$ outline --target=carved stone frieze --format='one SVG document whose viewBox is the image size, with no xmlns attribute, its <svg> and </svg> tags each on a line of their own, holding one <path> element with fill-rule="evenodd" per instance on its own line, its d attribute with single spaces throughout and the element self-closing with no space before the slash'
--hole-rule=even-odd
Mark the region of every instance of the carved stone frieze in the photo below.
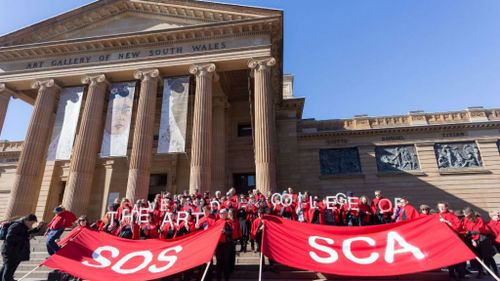
<svg viewBox="0 0 500 281">
<path fill-rule="evenodd" d="M 320 161 L 321 175 L 337 175 L 348 174 L 361 173 L 361 165 L 359 157 L 359 153 L 357 148 L 342 148 L 340 149 L 321 149 L 319 155 L 320 153 Z"/>
<path fill-rule="evenodd" d="M 419 170 L 419 165 L 417 156 L 415 146 L 411 145 L 403 145 L 399 146 L 390 146 L 376 147 L 375 151 L 377 163 L 377 167 L 379 172 L 395 171 L 408 171 Z"/>
<path fill-rule="evenodd" d="M 434 148 L 436 156 L 438 167 L 442 169 L 467 168 L 482 167 L 482 162 L 479 150 L 477 144 L 474 142 L 462 142 L 460 143 L 441 143 L 435 144 Z"/>
</svg>

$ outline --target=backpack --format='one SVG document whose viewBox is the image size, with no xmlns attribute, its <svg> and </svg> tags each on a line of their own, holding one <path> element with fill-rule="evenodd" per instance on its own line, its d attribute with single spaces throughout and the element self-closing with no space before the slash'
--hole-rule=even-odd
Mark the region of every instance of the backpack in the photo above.
<svg viewBox="0 0 500 281">
<path fill-rule="evenodd" d="M 6 222 L 2 224 L 0 228 L 0 240 L 6 240 L 7 235 L 9 227 L 13 224 L 10 222 Z"/>
</svg>

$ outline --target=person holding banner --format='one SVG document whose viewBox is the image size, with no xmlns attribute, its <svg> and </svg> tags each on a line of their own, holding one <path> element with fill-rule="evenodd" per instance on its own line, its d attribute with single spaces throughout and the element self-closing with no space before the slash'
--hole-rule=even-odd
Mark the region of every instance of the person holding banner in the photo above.
<svg viewBox="0 0 500 281">
<path fill-rule="evenodd" d="M 372 201 L 371 208 L 374 215 L 375 220 L 377 224 L 386 224 L 391 222 L 392 210 L 392 204 L 390 200 L 383 197 L 382 194 L 381 190 L 375 190 L 374 193 L 375 197 Z"/>
<path fill-rule="evenodd" d="M 8 229 L 5 240 L 2 246 L 1 251 L 3 261 L 3 265 L 0 271 L 0 279 L 3 281 L 14 281 L 13 276 L 19 265 L 23 261 L 28 261 L 30 258 L 30 240 L 34 234 L 39 232 L 43 222 L 40 222 L 37 227 L 33 228 L 33 225 L 37 222 L 37 218 L 34 214 L 30 214 L 11 224 Z"/>
<path fill-rule="evenodd" d="M 414 219 L 419 217 L 419 214 L 417 210 L 409 203 L 408 198 L 405 197 L 400 200 L 400 212 L 398 216 L 395 221 L 398 222 L 410 220 Z"/>
<path fill-rule="evenodd" d="M 231 248 L 233 245 L 232 240 L 233 228 L 232 221 L 228 217 L 228 209 L 220 209 L 220 219 L 225 223 L 217 245 L 216 252 L 216 277 L 217 281 L 221 281 L 224 274 L 224 280 L 227 281 L 229 280 L 231 267 Z"/>
<path fill-rule="evenodd" d="M 66 227 L 71 227 L 78 218 L 71 212 L 64 209 L 66 208 L 59 206 L 54 209 L 55 217 L 49 222 L 48 227 L 46 234 L 48 238 L 46 245 L 49 255 L 52 255 L 60 249 L 56 242 L 61 236 L 64 231 Z"/>
<path fill-rule="evenodd" d="M 490 222 L 489 220 L 488 226 L 491 232 L 494 236 L 495 243 L 494 241 L 494 243 L 498 252 L 500 253 L 500 212 L 499 210 L 495 210 L 490 212 Z"/>
<path fill-rule="evenodd" d="M 472 208 L 468 207 L 463 210 L 465 216 L 464 221 L 464 228 L 466 232 L 466 238 L 472 246 L 473 250 L 480 259 L 498 276 L 498 271 L 495 260 L 493 258 L 496 252 L 493 246 L 489 237 L 488 237 L 491 233 L 482 219 L 475 212 Z M 479 266 L 478 269 L 478 278 L 482 277 L 484 273 L 483 268 Z"/>
</svg>

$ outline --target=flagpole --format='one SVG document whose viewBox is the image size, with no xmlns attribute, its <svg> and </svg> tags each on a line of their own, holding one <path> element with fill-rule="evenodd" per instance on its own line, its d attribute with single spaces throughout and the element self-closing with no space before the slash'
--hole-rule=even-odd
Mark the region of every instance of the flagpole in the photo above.
<svg viewBox="0 0 500 281">
<path fill-rule="evenodd" d="M 258 280 L 261 281 L 262 279 L 262 273 L 263 261 L 263 257 L 262 248 L 260 254 L 260 260 L 259 258 L 260 262 L 259 271 L 259 276 Z"/>
<path fill-rule="evenodd" d="M 211 264 L 212 260 L 208 262 L 205 270 L 203 276 L 202 275 L 201 281 L 204 281 L 206 276 Z"/>
<path fill-rule="evenodd" d="M 20 281 L 24 279 L 35 271 L 43 265 L 40 264 L 37 266 L 29 272 L 27 273 L 19 279 L 17 280 Z"/>
<path fill-rule="evenodd" d="M 500 278 L 493 273 L 489 267 L 485 265 L 483 261 L 478 257 L 476 256 L 475 258 L 488 272 L 496 281 L 500 281 Z"/>
<path fill-rule="evenodd" d="M 258 281 L 261 281 L 262 279 L 262 272 L 264 260 L 263 251 L 263 245 L 265 228 L 265 224 L 263 221 L 262 230 L 262 234 L 260 246 L 260 258 L 259 273 L 259 277 Z"/>
</svg>

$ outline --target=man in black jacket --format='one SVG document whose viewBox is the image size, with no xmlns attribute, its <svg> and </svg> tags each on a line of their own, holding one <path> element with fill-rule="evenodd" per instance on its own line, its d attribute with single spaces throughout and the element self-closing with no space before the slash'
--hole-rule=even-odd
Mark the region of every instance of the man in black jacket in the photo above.
<svg viewBox="0 0 500 281">
<path fill-rule="evenodd" d="M 30 259 L 30 239 L 32 234 L 39 232 L 41 223 L 35 228 L 32 226 L 37 222 L 37 218 L 34 214 L 30 214 L 13 223 L 9 226 L 6 238 L 1 248 L 1 252 L 3 259 L 3 265 L 0 272 L 1 274 L 1 281 L 14 281 L 13 276 L 21 261 L 26 261 Z"/>
</svg>

